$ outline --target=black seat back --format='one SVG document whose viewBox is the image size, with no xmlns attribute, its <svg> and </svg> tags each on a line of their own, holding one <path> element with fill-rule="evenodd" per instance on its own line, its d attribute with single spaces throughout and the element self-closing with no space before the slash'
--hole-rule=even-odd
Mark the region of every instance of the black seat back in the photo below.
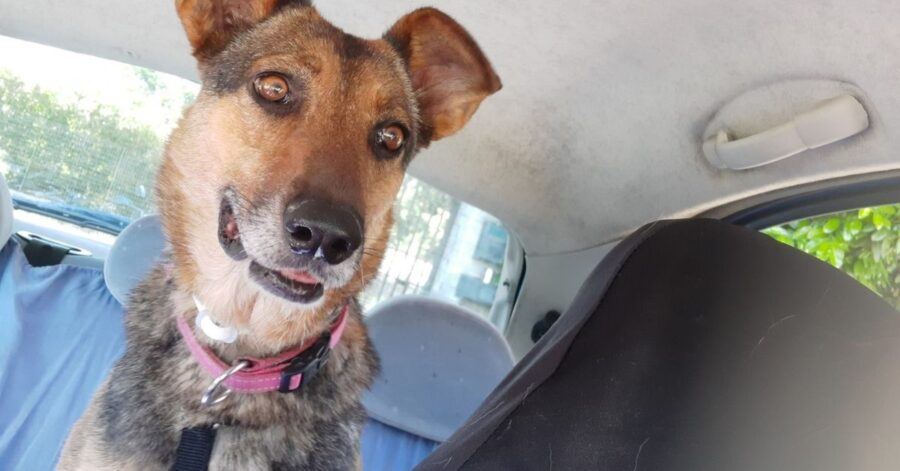
<svg viewBox="0 0 900 471">
<path fill-rule="evenodd" d="M 709 219 L 657 223 L 643 228 L 621 244 L 595 270 L 568 311 L 456 434 L 417 469 L 787 470 L 900 470 L 900 314 L 870 291 L 832 267 L 753 231 Z"/>
</svg>

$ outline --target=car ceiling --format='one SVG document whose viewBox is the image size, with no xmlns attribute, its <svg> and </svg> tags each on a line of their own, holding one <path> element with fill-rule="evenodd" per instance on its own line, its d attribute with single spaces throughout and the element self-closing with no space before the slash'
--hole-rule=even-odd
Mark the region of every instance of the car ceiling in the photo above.
<svg viewBox="0 0 900 471">
<path fill-rule="evenodd" d="M 897 75 L 900 68 L 900 3 L 883 1 L 751 0 L 738 3 L 707 0 L 664 2 L 626 0 L 547 2 L 527 0 L 458 0 L 432 3 L 461 22 L 483 47 L 505 85 L 502 91 L 487 100 L 461 135 L 434 144 L 411 165 L 413 174 L 499 217 L 515 233 L 529 254 L 564 253 L 595 246 L 622 236 L 647 221 L 665 217 L 692 215 L 741 198 L 822 179 L 900 168 L 900 159 L 895 154 L 900 105 Z M 834 80 L 851 84 L 861 93 L 872 124 L 864 135 L 758 169 L 740 172 L 717 170 L 705 161 L 700 147 L 706 125 L 726 103 L 750 90 L 788 79 Z M 42 2 L 0 1 L 0 34 L 132 63 L 195 79 L 195 67 L 171 2 L 139 0 Z M 349 33 L 376 38 L 398 18 L 423 3 L 408 1 L 352 2 L 348 0 L 320 0 L 315 3 L 324 16 Z"/>
</svg>

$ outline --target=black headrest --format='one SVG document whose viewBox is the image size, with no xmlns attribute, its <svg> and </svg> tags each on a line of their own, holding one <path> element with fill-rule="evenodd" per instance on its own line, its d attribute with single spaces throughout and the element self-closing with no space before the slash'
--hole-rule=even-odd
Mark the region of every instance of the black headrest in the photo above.
<svg viewBox="0 0 900 471">
<path fill-rule="evenodd" d="M 419 469 L 798 470 L 900 470 L 900 314 L 859 283 L 822 262 L 750 230 L 711 220 L 691 220 L 648 225 L 619 245 L 593 273 L 571 307 L 456 434 L 423 463 Z"/>
</svg>

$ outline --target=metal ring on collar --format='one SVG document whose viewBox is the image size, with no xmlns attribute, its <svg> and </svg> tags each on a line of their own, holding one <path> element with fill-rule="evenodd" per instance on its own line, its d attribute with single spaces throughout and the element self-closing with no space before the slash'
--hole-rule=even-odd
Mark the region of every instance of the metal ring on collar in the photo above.
<svg viewBox="0 0 900 471">
<path fill-rule="evenodd" d="M 201 398 L 201 405 L 206 406 L 211 406 L 223 402 L 229 395 L 231 390 L 226 387 L 222 386 L 223 382 L 236 373 L 250 366 L 250 362 L 246 360 L 241 360 L 230 368 L 214 379 L 207 388 Z"/>
</svg>

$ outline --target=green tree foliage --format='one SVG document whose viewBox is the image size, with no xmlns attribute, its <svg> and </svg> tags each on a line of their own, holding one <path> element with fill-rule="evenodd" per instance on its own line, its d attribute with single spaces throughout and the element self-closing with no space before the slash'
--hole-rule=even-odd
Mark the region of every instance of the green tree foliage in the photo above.
<svg viewBox="0 0 900 471">
<path fill-rule="evenodd" d="M 152 211 L 152 182 L 162 151 L 162 141 L 149 127 L 129 125 L 114 108 L 102 105 L 86 106 L 82 103 L 64 103 L 53 93 L 28 86 L 8 72 L 0 70 L 0 168 L 12 189 L 51 200 L 134 218 Z M 148 81 L 148 88 L 157 84 Z M 148 75 L 144 80 L 153 81 Z"/>
<path fill-rule="evenodd" d="M 853 211 L 801 220 L 767 229 L 763 232 L 779 241 L 799 249 L 841 269 L 884 298 L 895 307 L 900 309 L 900 204 L 865 208 Z"/>
</svg>

